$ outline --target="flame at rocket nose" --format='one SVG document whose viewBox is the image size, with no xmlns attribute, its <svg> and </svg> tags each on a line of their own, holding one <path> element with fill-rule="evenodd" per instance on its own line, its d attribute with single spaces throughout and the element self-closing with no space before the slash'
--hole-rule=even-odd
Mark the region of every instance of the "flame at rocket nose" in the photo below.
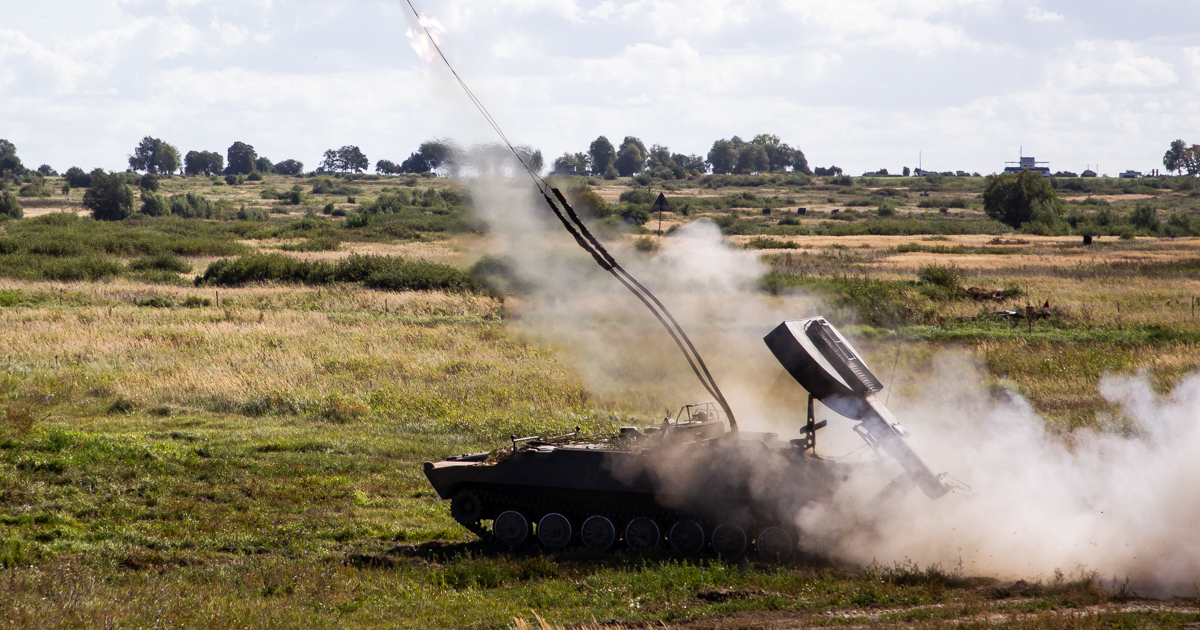
<svg viewBox="0 0 1200 630">
<path fill-rule="evenodd" d="M 443 25 L 435 18 L 422 14 L 418 20 L 418 27 L 411 27 L 407 29 L 406 34 L 412 48 L 421 59 L 427 63 L 433 63 L 438 56 L 433 46 L 441 44 L 440 35 L 448 32 Z"/>
</svg>

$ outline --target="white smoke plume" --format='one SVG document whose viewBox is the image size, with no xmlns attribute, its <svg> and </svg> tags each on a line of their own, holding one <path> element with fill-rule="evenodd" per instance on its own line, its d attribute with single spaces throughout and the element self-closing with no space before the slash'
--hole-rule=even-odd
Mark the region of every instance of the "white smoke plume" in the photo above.
<svg viewBox="0 0 1200 630">
<path fill-rule="evenodd" d="M 1046 432 L 1044 421 L 1020 397 L 998 400 L 988 391 L 982 369 L 961 351 L 938 354 L 930 380 L 911 388 L 920 398 L 891 397 L 890 406 L 914 436 L 908 441 L 936 472 L 947 471 L 971 485 L 973 496 L 951 495 L 933 502 L 917 491 L 885 503 L 877 495 L 889 480 L 877 466 L 866 468 L 828 502 L 810 506 L 799 515 L 804 548 L 852 563 L 911 561 L 961 568 L 966 574 L 1029 579 L 1048 577 L 1054 570 L 1095 572 L 1106 579 L 1130 580 L 1143 594 L 1194 594 L 1200 566 L 1200 495 L 1194 489 L 1200 470 L 1200 376 L 1189 376 L 1167 397 L 1156 396 L 1146 378 L 1105 378 L 1099 392 L 1140 428 L 1131 435 L 1078 430 L 1068 438 Z M 658 412 L 707 398 L 671 341 L 644 307 L 572 241 L 532 187 L 519 179 L 476 179 L 468 181 L 478 213 L 490 226 L 488 252 L 506 256 L 534 290 L 509 304 L 517 331 L 558 347 L 601 401 L 634 410 Z M 663 239 L 663 248 L 651 257 L 611 241 L 609 250 L 668 306 L 699 347 L 745 429 L 778 431 L 782 439 L 795 438 L 804 413 L 804 392 L 782 370 L 760 339 L 781 321 L 820 314 L 820 301 L 806 297 L 772 298 L 755 289 L 764 270 L 755 253 L 730 247 L 713 224 L 700 220 Z M 822 454 L 841 454 L 856 447 L 850 422 L 823 410 L 831 426 L 820 434 Z"/>
<path fill-rule="evenodd" d="M 830 504 L 810 507 L 800 519 L 813 547 L 855 562 L 888 561 L 905 558 L 952 567 L 960 563 L 968 574 L 1015 578 L 1045 577 L 1054 571 L 1093 573 L 1103 579 L 1130 580 L 1136 591 L 1146 594 L 1194 595 L 1200 570 L 1200 497 L 1194 489 L 1200 471 L 1200 375 L 1187 376 L 1169 396 L 1156 396 L 1147 377 L 1105 377 L 1098 392 L 1140 428 L 1131 435 L 1078 430 L 1067 439 L 1047 432 L 1044 421 L 1020 398 L 997 402 L 985 388 L 983 372 L 962 353 L 945 352 L 937 356 L 931 380 L 914 388 L 925 394 L 919 399 L 898 399 L 891 405 L 916 436 L 910 440 L 926 458 L 970 483 L 974 496 L 951 495 L 933 503 L 915 491 L 900 501 L 878 505 L 865 494 L 846 491 Z"/>
</svg>

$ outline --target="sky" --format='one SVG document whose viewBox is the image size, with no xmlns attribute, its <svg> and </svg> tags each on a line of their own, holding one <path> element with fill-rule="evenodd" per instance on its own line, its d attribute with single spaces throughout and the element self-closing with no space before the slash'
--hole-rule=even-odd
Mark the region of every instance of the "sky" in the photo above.
<svg viewBox="0 0 1200 630">
<path fill-rule="evenodd" d="M 548 163 L 564 152 L 583 151 L 601 133 L 617 144 L 627 134 L 681 153 L 706 155 L 716 139 L 769 133 L 804 151 L 812 166 L 838 165 L 850 173 L 908 167 L 993 173 L 1022 154 L 1048 161 L 1051 169 L 1108 173 L 1159 168 L 1166 148 L 1176 137 L 1200 144 L 1200 0 L 1087 1 L 971 0 L 413 0 L 420 12 L 436 22 L 445 54 L 513 141 L 540 148 Z M 326 149 L 358 145 L 370 159 L 404 160 L 424 140 L 447 137 L 464 144 L 496 139 L 444 67 L 421 57 L 407 33 L 416 23 L 401 0 L 79 0 L 44 0 L 5 7 L 0 25 L 0 137 L 14 142 L 25 165 L 122 169 L 142 136 L 161 138 L 181 150 L 224 151 L 239 140 L 275 161 L 297 159 L 314 169 Z"/>
</svg>

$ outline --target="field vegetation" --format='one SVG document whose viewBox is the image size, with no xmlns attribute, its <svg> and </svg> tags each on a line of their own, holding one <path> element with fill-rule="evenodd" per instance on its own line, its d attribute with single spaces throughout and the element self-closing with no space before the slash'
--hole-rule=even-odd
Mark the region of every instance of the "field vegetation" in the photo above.
<svg viewBox="0 0 1200 630">
<path fill-rule="evenodd" d="M 265 175 L 228 184 L 220 177 L 159 178 L 157 192 L 130 180 L 135 209 L 124 221 L 97 221 L 83 211 L 83 190 L 45 178 L 51 196 L 19 197 L 0 234 L 0 345 L 0 625 L 15 627 L 540 627 L 571 624 L 686 627 L 835 626 L 1188 627 L 1200 622 L 1196 601 L 1145 602 L 1111 579 L 1082 572 L 1004 584 L 947 568 L 894 563 L 852 568 L 810 555 L 784 566 L 655 555 L 511 552 L 474 543 L 424 481 L 420 462 L 501 446 L 510 436 L 575 430 L 604 435 L 625 424 L 643 424 L 660 410 L 593 394 L 553 351 L 508 329 L 504 260 L 463 254 L 485 229 L 470 213 L 471 197 L 443 178 Z M 976 357 L 998 392 L 1020 392 L 1064 437 L 1081 427 L 1130 430 L 1095 393 L 1104 374 L 1147 371 L 1162 392 L 1200 364 L 1200 331 L 1191 302 L 1200 294 L 1200 241 L 1181 229 L 1200 219 L 1200 201 L 1179 177 L 1125 182 L 1077 179 L 1050 182 L 1065 212 L 1049 231 L 1011 228 L 984 213 L 983 178 L 860 178 L 778 174 L 576 180 L 563 183 L 612 239 L 631 239 L 648 256 L 689 221 L 714 220 L 736 246 L 754 250 L 765 265 L 761 291 L 815 293 L 878 366 L 899 358 L 901 371 L 920 376 L 936 352 L 951 346 Z M 648 206 L 664 190 L 671 203 L 659 235 Z"/>
</svg>

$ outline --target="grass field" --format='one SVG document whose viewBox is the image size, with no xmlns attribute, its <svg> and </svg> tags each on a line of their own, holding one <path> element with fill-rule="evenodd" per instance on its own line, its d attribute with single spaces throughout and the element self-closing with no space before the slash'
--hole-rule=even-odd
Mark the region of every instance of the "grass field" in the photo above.
<svg viewBox="0 0 1200 630">
<path fill-rule="evenodd" d="M 201 287 L 193 283 L 216 260 L 260 253 L 332 264 L 356 254 L 395 256 L 465 269 L 482 253 L 486 237 L 445 180 L 350 180 L 338 195 L 312 192 L 313 181 L 271 176 L 261 185 L 215 186 L 207 179 L 167 179 L 167 195 L 204 191 L 229 217 L 142 219 L 103 225 L 54 215 L 77 207 L 80 190 L 5 226 L 0 302 L 4 367 L 0 384 L 0 627 L 532 627 L 577 624 L 670 627 L 1192 627 L 1200 621 L 1196 600 L 1149 601 L 1085 573 L 1037 577 L 1016 586 L 942 567 L 917 567 L 895 557 L 868 567 L 843 566 L 810 554 L 787 566 L 627 554 L 504 552 L 474 543 L 424 481 L 420 462 L 502 445 L 509 435 L 572 430 L 603 435 L 622 425 L 647 423 L 659 409 L 638 409 L 596 395 L 557 353 L 524 337 L 506 323 L 512 305 L 479 289 L 389 290 L 357 282 L 294 283 L 278 280 Z M 874 366 L 898 360 L 901 370 L 919 377 L 940 348 L 958 347 L 980 360 L 993 384 L 1022 393 L 1058 433 L 1097 426 L 1098 412 L 1114 412 L 1095 392 L 1102 375 L 1148 370 L 1161 392 L 1200 365 L 1200 327 L 1191 316 L 1191 297 L 1200 295 L 1195 238 L 1104 238 L 1086 250 L 1075 237 L 993 233 L 976 206 L 977 184 L 943 180 L 930 198 L 969 199 L 943 216 L 913 190 L 898 212 L 926 225 L 955 221 L 984 228 L 981 233 L 820 235 L 827 214 L 778 228 L 778 208 L 807 206 L 812 213 L 855 206 L 826 201 L 881 197 L 860 180 L 852 196 L 817 184 L 754 187 L 757 197 L 779 197 L 771 215 L 741 211 L 751 230 L 726 230 L 734 248 L 766 235 L 795 247 L 759 251 L 773 275 L 763 290 L 820 294 L 836 324 L 853 331 Z M 747 190 L 742 181 L 671 182 L 670 196 L 731 198 Z M 329 202 L 353 217 L 385 194 L 408 200 L 360 225 L 322 211 Z M 109 266 L 98 277 L 46 275 L 38 269 L 69 269 L 89 256 Z M 991 314 L 1049 302 L 1049 316 L 1032 323 Z M 288 190 L 303 183 L 304 203 L 290 207 L 262 197 L 262 189 Z M 1194 199 L 1185 192 L 1160 192 L 1154 202 L 1192 212 Z M 961 291 L 964 287 L 1016 290 L 999 301 L 978 302 Z M 631 181 L 597 182 L 599 195 L 615 203 Z M 667 218 L 663 229 L 703 216 L 729 216 L 726 207 Z M 269 211 L 267 220 L 238 220 L 242 205 Z M 952 270 L 948 277 L 924 273 L 930 265 Z"/>
</svg>

